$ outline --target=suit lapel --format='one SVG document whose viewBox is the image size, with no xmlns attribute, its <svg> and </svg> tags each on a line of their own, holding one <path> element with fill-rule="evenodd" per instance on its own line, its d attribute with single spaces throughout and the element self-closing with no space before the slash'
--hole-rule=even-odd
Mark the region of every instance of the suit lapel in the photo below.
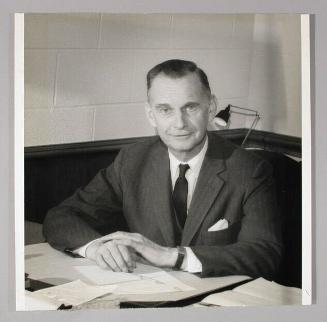
<svg viewBox="0 0 327 322">
<path fill-rule="evenodd" d="M 151 194 L 152 197 L 150 201 L 154 212 L 154 215 L 164 238 L 167 246 L 175 246 L 175 236 L 172 212 L 171 195 L 171 180 L 169 160 L 167 149 L 161 141 L 153 148 L 151 159 L 151 175 L 149 175 L 149 185 L 153 190 Z"/>
<path fill-rule="evenodd" d="M 197 232 L 203 220 L 207 214 L 211 206 L 217 197 L 224 184 L 224 180 L 219 175 L 219 173 L 225 170 L 225 164 L 223 154 L 217 150 L 209 135 L 209 144 L 207 153 L 202 165 L 196 186 L 192 199 L 187 218 L 184 228 L 182 240 L 182 245 L 189 245 L 196 232 Z M 216 146 L 217 142 L 215 142 Z"/>
</svg>

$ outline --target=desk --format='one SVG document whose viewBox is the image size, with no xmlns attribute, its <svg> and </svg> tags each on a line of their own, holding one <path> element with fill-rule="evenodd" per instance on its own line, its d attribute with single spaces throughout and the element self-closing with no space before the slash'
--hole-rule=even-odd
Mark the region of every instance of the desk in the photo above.
<svg viewBox="0 0 327 322">
<path fill-rule="evenodd" d="M 42 243 L 25 246 L 25 272 L 28 273 L 30 278 L 54 285 L 58 285 L 80 279 L 86 282 L 85 277 L 75 270 L 74 266 L 90 265 L 90 261 L 84 258 L 73 258 L 52 248 L 46 243 Z M 122 295 L 110 294 L 103 299 L 113 301 L 119 299 L 120 302 L 174 302 L 194 297 L 202 294 L 206 294 L 213 291 L 248 280 L 248 276 L 236 276 L 201 278 L 193 274 L 185 272 L 167 270 L 167 272 L 182 282 L 194 288 L 196 290 L 181 292 L 162 293 L 152 294 L 134 294 Z M 159 269 L 154 267 L 149 267 L 149 271 L 155 271 Z"/>
</svg>

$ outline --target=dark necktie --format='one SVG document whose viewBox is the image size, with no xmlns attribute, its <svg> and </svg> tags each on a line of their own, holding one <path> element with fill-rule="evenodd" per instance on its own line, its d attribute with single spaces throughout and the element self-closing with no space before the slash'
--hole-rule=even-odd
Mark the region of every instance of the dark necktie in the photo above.
<svg viewBox="0 0 327 322">
<path fill-rule="evenodd" d="M 181 228 L 183 229 L 186 220 L 187 214 L 187 203 L 188 187 L 188 183 L 186 177 L 185 179 L 185 174 L 188 169 L 189 169 L 189 165 L 187 164 L 180 164 L 179 167 L 179 176 L 176 181 L 173 192 L 173 202 L 178 221 L 180 225 Z"/>
</svg>

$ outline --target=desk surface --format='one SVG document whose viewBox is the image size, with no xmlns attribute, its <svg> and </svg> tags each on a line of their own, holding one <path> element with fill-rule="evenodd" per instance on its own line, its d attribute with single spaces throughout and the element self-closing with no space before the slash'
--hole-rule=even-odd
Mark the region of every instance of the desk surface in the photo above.
<svg viewBox="0 0 327 322">
<path fill-rule="evenodd" d="M 90 265 L 90 261 L 84 258 L 73 258 L 52 248 L 46 243 L 30 245 L 25 247 L 25 272 L 28 273 L 30 278 L 42 281 L 54 285 L 58 285 L 78 279 L 88 282 L 83 275 L 73 268 L 76 266 Z M 246 276 L 236 276 L 201 278 L 195 275 L 186 272 L 165 270 L 170 274 L 182 282 L 196 289 L 195 290 L 182 292 L 161 293 L 153 294 L 138 294 L 118 295 L 121 302 L 167 302 L 182 300 L 223 288 L 229 285 L 235 284 L 250 279 Z M 111 294 L 104 298 L 108 300 L 113 300 L 117 299 L 117 295 Z M 157 268 L 149 266 L 149 272 L 158 270 Z"/>
</svg>

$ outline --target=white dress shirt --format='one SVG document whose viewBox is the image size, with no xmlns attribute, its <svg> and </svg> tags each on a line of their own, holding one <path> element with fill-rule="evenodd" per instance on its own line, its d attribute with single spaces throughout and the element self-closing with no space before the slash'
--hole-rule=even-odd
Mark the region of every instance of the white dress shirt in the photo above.
<svg viewBox="0 0 327 322">
<path fill-rule="evenodd" d="M 208 139 L 206 136 L 206 140 L 204 145 L 199 153 L 191 159 L 186 162 L 180 162 L 168 149 L 170 164 L 171 179 L 172 185 L 173 190 L 177 179 L 179 175 L 179 164 L 188 164 L 190 168 L 186 171 L 185 176 L 188 182 L 187 208 L 187 213 L 191 203 L 196 184 L 201 168 L 208 146 Z M 189 272 L 195 273 L 202 272 L 202 265 L 190 247 L 186 247 L 186 256 L 182 264 L 182 269 Z"/>
<path fill-rule="evenodd" d="M 187 210 L 187 213 L 192 199 L 196 184 L 200 171 L 208 146 L 208 137 L 207 137 L 204 145 L 199 153 L 187 162 L 182 162 L 177 159 L 168 149 L 169 158 L 170 162 L 170 170 L 172 186 L 172 190 L 174 188 L 176 181 L 179 175 L 179 164 L 188 164 L 189 168 L 186 172 L 185 176 L 188 182 Z M 182 264 L 181 268 L 185 271 L 189 272 L 194 273 L 202 272 L 202 264 L 191 249 L 190 247 L 185 247 L 186 251 L 186 255 Z M 73 251 L 75 253 L 85 258 L 86 248 L 96 240 L 92 240 L 92 241 L 81 247 Z"/>
</svg>

